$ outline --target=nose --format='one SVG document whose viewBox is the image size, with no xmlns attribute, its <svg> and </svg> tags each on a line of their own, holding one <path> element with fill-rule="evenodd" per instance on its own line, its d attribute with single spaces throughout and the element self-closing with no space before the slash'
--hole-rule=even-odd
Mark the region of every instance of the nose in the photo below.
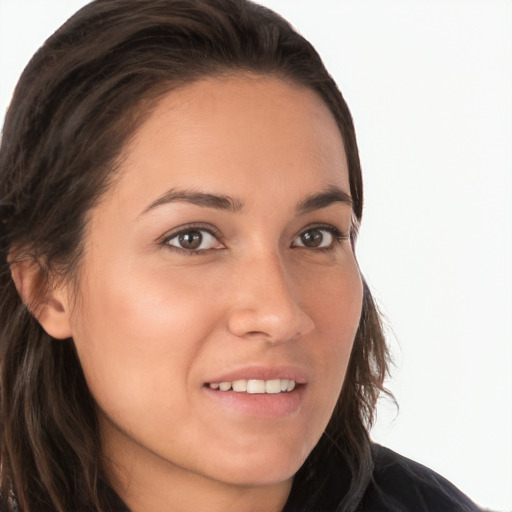
<svg viewBox="0 0 512 512">
<path fill-rule="evenodd" d="M 248 339 L 259 339 L 271 344 L 276 344 L 296 339 L 307 334 L 313 330 L 314 326 L 313 320 L 299 301 L 299 296 L 303 296 L 300 289 L 300 283 L 296 282 L 287 272 L 278 256 L 270 257 L 260 257 L 239 265 L 231 280 L 233 295 L 228 320 L 229 331 L 236 336 Z"/>
</svg>

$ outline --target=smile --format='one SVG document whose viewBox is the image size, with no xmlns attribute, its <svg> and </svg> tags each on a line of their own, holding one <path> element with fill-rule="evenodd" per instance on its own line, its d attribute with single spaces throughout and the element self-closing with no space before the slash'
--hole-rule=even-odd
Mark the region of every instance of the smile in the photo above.
<svg viewBox="0 0 512 512">
<path fill-rule="evenodd" d="M 244 379 L 239 380 L 210 383 L 206 385 L 214 390 L 225 391 L 233 390 L 235 392 L 253 394 L 276 394 L 293 391 L 297 383 L 291 379 L 272 379 L 270 380 Z"/>
</svg>

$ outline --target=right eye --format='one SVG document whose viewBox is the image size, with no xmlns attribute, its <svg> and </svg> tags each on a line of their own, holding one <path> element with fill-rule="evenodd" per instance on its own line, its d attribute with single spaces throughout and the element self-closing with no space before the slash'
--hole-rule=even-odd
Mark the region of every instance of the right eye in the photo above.
<svg viewBox="0 0 512 512">
<path fill-rule="evenodd" d="M 190 229 L 183 230 L 169 237 L 164 241 L 166 245 L 185 251 L 196 252 L 206 251 L 212 249 L 219 249 L 224 247 L 209 230 L 197 228 L 188 228 Z"/>
</svg>

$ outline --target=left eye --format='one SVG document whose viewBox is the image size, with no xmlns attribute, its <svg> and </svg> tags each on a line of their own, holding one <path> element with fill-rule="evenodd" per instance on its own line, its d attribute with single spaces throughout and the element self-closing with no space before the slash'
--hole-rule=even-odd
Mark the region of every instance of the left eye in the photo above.
<svg viewBox="0 0 512 512">
<path fill-rule="evenodd" d="M 331 247 L 335 239 L 335 236 L 332 231 L 326 228 L 310 228 L 296 237 L 292 245 L 296 247 L 319 248 L 326 248 Z"/>
<path fill-rule="evenodd" d="M 216 248 L 216 246 L 220 245 L 216 237 L 205 229 L 189 229 L 189 230 L 181 232 L 173 236 L 166 241 L 166 244 L 180 249 L 193 251 L 198 250 L 206 250 Z"/>
</svg>

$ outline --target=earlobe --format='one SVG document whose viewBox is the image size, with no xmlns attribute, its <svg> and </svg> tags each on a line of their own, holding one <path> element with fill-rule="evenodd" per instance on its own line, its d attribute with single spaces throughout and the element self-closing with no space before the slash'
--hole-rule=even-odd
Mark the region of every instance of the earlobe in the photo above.
<svg viewBox="0 0 512 512">
<path fill-rule="evenodd" d="M 39 263 L 31 258 L 11 263 L 11 274 L 18 292 L 23 302 L 38 321 L 44 330 L 51 336 L 58 339 L 65 339 L 72 336 L 70 320 L 70 308 L 65 286 L 52 287 L 48 285 L 48 280 L 45 272 Z"/>
</svg>

